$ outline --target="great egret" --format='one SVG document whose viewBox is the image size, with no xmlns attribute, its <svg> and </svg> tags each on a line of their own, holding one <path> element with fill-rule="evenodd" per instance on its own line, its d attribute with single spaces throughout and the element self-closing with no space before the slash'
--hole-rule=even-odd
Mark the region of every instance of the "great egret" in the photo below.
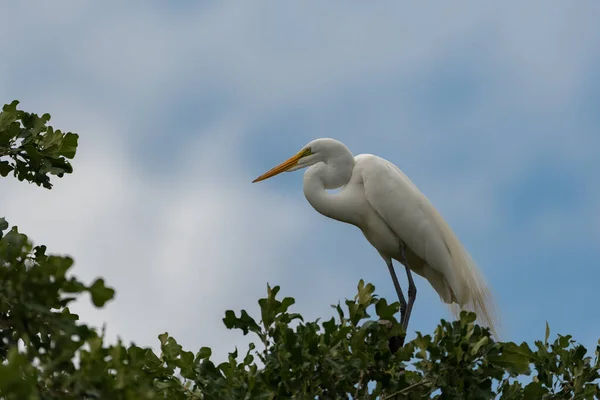
<svg viewBox="0 0 600 400">
<path fill-rule="evenodd" d="M 353 225 L 359 228 L 385 261 L 388 267 L 400 302 L 401 324 L 406 332 L 417 291 L 412 277 L 411 270 L 429 281 L 444 303 L 449 304 L 456 316 L 459 308 L 475 311 L 479 320 L 489 327 L 496 337 L 494 302 L 483 278 L 474 262 L 450 227 L 428 200 L 399 168 L 387 160 L 374 155 L 362 154 L 355 157 L 343 143 L 329 138 L 321 138 L 310 142 L 295 155 L 257 178 L 253 182 L 261 181 L 285 171 L 292 171 L 309 167 L 304 176 L 304 195 L 315 210 L 330 218 Z M 403 295 L 392 262 L 392 258 L 405 266 L 408 279 L 408 303 Z M 343 187 L 338 193 L 331 193 L 326 190 Z"/>
</svg>

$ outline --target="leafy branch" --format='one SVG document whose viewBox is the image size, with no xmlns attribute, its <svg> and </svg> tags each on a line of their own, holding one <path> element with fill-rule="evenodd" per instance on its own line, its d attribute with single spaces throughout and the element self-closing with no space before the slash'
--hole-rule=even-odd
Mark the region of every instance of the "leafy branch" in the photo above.
<svg viewBox="0 0 600 400">
<path fill-rule="evenodd" d="M 52 189 L 49 174 L 61 177 L 65 174 L 72 172 L 72 167 L 68 160 L 75 157 L 78 141 L 78 135 L 73 133 L 63 133 L 47 125 L 51 117 L 48 113 L 40 116 L 17 109 L 19 102 L 15 100 L 11 103 L 4 106 L 0 114 L 0 176 L 6 177 L 9 173 L 13 172 L 14 176 L 21 181 L 26 180 L 48 189 Z M 2 158 L 9 158 L 3 161 Z"/>
</svg>

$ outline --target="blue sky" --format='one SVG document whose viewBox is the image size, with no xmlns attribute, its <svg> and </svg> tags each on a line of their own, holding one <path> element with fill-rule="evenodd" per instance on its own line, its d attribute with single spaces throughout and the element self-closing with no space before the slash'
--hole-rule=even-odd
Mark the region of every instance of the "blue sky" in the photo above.
<svg viewBox="0 0 600 400">
<path fill-rule="evenodd" d="M 599 2 L 556 3 L 507 1 L 501 4 L 463 1 L 450 4 L 381 2 L 376 5 L 352 2 L 286 4 L 271 2 L 180 4 L 59 1 L 50 6 L 45 3 L 3 5 L 8 21 L 0 27 L 2 59 L 0 63 L 0 90 L 4 104 L 18 98 L 24 110 L 51 113 L 53 126 L 81 134 L 74 174 L 57 183 L 51 193 L 11 180 L 0 182 L 0 208 L 10 221 L 55 252 L 74 255 L 77 274 L 86 280 L 103 275 L 117 290 L 117 300 L 98 312 L 83 301 L 78 308 L 83 319 L 99 326 L 106 321 L 109 335 L 144 345 L 157 345 L 156 335 L 167 330 L 190 349 L 211 345 L 220 355 L 247 340 L 223 327 L 221 319 L 226 309 L 257 311 L 256 300 L 266 292 L 266 282 L 282 285 L 282 293 L 297 298 L 296 309 L 312 318 L 332 316 L 329 305 L 353 296 L 359 278 L 376 284 L 378 293 L 393 300 L 394 292 L 386 266 L 357 229 L 325 218 L 313 211 L 302 195 L 302 172 L 289 173 L 256 185 L 250 181 L 316 137 L 333 137 L 344 142 L 355 153 L 375 153 L 397 164 L 430 199 L 463 240 L 493 288 L 502 313 L 506 340 L 527 341 L 543 337 L 545 320 L 555 332 L 570 333 L 590 348 L 600 336 L 593 300 L 600 280 L 600 169 L 597 156 L 600 143 L 600 30 L 597 25 Z M 417 279 L 419 293 L 409 328 L 429 333 L 441 318 L 451 317 L 425 280 Z"/>
</svg>

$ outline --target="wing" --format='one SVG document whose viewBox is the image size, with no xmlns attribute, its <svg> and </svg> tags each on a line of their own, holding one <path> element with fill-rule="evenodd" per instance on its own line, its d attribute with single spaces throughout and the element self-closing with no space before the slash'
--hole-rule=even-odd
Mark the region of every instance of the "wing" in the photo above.
<svg viewBox="0 0 600 400">
<path fill-rule="evenodd" d="M 448 246 L 444 243 L 443 236 L 433 217 L 432 207 L 424 196 L 408 178 L 397 167 L 385 160 L 376 156 L 369 156 L 357 160 L 363 172 L 362 173 L 366 199 L 370 205 L 392 230 L 409 248 L 432 268 L 443 275 L 449 282 L 454 292 L 458 292 L 460 288 L 455 282 L 451 283 L 454 270 L 451 264 L 450 252 Z"/>
<path fill-rule="evenodd" d="M 385 159 L 371 155 L 359 155 L 356 161 L 361 170 L 366 198 L 369 204 L 411 251 L 425 261 L 426 265 L 443 276 L 455 295 L 456 301 L 461 307 L 473 309 L 493 330 L 494 319 L 494 306 L 488 289 L 478 269 L 450 227 L 429 201 L 400 169 Z"/>
</svg>

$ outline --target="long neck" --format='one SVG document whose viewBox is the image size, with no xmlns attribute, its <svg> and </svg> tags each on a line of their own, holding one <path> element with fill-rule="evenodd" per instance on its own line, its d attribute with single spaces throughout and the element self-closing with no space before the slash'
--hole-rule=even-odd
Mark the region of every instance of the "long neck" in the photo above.
<svg viewBox="0 0 600 400">
<path fill-rule="evenodd" d="M 350 157 L 340 157 L 336 160 L 328 161 L 327 163 L 321 162 L 310 167 L 304 175 L 304 193 L 306 198 L 313 208 L 321 214 L 333 219 L 355 225 L 359 222 L 360 215 L 358 214 L 357 203 L 350 192 L 345 188 L 341 191 L 337 193 L 330 193 L 326 189 L 335 189 L 343 186 L 347 184 L 351 178 L 354 166 L 354 159 L 350 154 Z"/>
</svg>

